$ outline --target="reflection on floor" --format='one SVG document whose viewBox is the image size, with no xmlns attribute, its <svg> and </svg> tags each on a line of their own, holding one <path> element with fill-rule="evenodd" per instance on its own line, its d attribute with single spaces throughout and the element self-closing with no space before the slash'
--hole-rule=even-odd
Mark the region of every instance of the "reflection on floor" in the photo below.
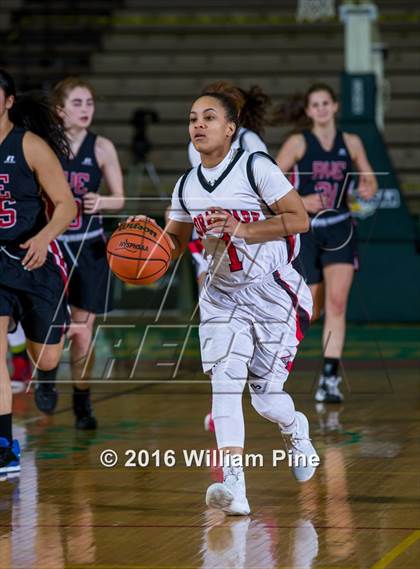
<svg viewBox="0 0 420 569">
<path fill-rule="evenodd" d="M 345 403 L 337 408 L 313 402 L 314 370 L 297 367 L 287 384 L 299 408 L 309 416 L 313 441 L 321 456 L 321 465 L 312 481 L 299 485 L 294 480 L 286 464 L 272 465 L 272 451 L 283 446 L 276 426 L 265 421 L 252 410 L 246 395 L 244 399 L 247 433 L 247 453 L 262 453 L 265 465 L 245 470 L 252 516 L 232 519 L 204 506 L 205 489 L 217 475 L 217 468 L 186 466 L 183 451 L 214 448 L 214 435 L 202 429 L 203 418 L 209 408 L 209 385 L 201 375 L 188 374 L 188 381 L 167 378 L 160 384 L 145 376 L 140 383 L 105 382 L 94 384 L 95 407 L 100 426 L 95 434 L 74 431 L 68 382 L 60 385 L 60 404 L 55 417 L 40 417 L 34 406 L 31 393 L 17 395 L 14 400 L 16 419 L 15 434 L 23 446 L 21 477 L 0 483 L 0 569 L 58 569 L 193 568 L 218 569 L 331 568 L 417 569 L 420 556 L 419 460 L 419 410 L 420 378 L 417 370 L 395 362 L 387 368 L 385 359 L 376 367 L 359 365 L 347 368 Z M 108 448 L 118 453 L 118 464 L 110 469 L 99 464 L 101 453 Z M 125 466 L 131 455 L 135 466 Z"/>
</svg>

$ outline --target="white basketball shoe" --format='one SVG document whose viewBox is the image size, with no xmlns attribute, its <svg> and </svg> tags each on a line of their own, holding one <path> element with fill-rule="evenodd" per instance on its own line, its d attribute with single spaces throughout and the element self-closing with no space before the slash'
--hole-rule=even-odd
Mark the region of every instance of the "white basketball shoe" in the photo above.
<svg viewBox="0 0 420 569">
<path fill-rule="evenodd" d="M 287 449 L 292 453 L 292 472 L 298 482 L 305 482 L 312 478 L 319 463 L 319 457 L 311 441 L 309 434 L 309 424 L 306 416 L 302 413 L 297 411 L 294 421 L 289 429 L 281 431 L 284 438 Z"/>
<path fill-rule="evenodd" d="M 242 466 L 223 466 L 223 483 L 215 483 L 209 486 L 206 495 L 206 502 L 207 506 L 221 510 L 228 515 L 241 515 L 245 516 L 251 513 L 248 501 L 246 497 L 246 489 L 244 473 Z"/>
</svg>

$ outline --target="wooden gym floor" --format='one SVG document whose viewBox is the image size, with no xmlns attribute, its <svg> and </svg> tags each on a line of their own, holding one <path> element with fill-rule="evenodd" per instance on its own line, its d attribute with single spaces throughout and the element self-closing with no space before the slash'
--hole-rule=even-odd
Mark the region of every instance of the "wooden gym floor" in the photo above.
<svg viewBox="0 0 420 569">
<path fill-rule="evenodd" d="M 301 485 L 295 482 L 286 464 L 272 465 L 272 450 L 284 448 L 276 427 L 258 416 L 244 397 L 247 434 L 247 453 L 263 453 L 264 465 L 245 469 L 252 515 L 245 518 L 228 518 L 204 506 L 205 489 L 217 476 L 217 469 L 186 467 L 183 451 L 213 449 L 214 435 L 203 430 L 203 418 L 209 408 L 209 385 L 199 373 L 196 346 L 186 349 L 189 372 L 172 379 L 167 366 L 161 365 L 156 373 L 138 368 L 132 379 L 127 380 L 129 365 L 123 357 L 109 366 L 110 343 L 99 344 L 95 371 L 112 368 L 103 381 L 96 380 L 93 390 L 99 429 L 95 434 L 74 431 L 68 383 L 61 384 L 58 414 L 50 418 L 40 416 L 33 404 L 31 393 L 15 396 L 15 435 L 23 444 L 21 477 L 0 483 L 0 569 L 133 569 L 138 568 L 269 569 L 273 568 L 414 569 L 420 567 L 420 422 L 419 405 L 418 328 L 351 327 L 345 361 L 345 403 L 337 407 L 314 404 L 313 390 L 319 364 L 316 354 L 319 330 L 309 337 L 287 386 L 294 396 L 297 408 L 309 415 L 314 443 L 321 455 L 321 464 L 313 480 Z M 128 449 L 143 450 L 140 460 L 150 459 L 149 467 L 124 466 Z M 100 455 L 109 448 L 120 457 L 115 468 L 100 466 Z M 156 467 L 157 456 L 163 464 L 166 450 L 174 451 L 176 465 Z"/>
</svg>

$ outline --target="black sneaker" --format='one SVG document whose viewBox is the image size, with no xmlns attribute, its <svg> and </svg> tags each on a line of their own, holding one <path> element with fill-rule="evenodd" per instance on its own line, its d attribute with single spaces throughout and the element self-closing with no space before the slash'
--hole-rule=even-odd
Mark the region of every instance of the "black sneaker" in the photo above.
<svg viewBox="0 0 420 569">
<path fill-rule="evenodd" d="M 75 423 L 76 429 L 85 430 L 93 430 L 97 428 L 97 421 L 93 414 L 90 398 L 90 389 L 82 390 L 73 391 L 73 410 L 76 418 Z"/>
<path fill-rule="evenodd" d="M 337 404 L 342 403 L 344 398 L 342 393 L 339 388 L 339 385 L 341 381 L 341 377 L 337 376 L 333 376 L 327 377 L 321 375 L 319 382 L 318 388 L 315 395 L 315 400 L 318 402 L 329 403 L 333 403 Z"/>
<path fill-rule="evenodd" d="M 58 402 L 58 393 L 55 386 L 54 382 L 36 382 L 34 396 L 36 405 L 40 411 L 48 415 L 53 414 Z"/>
</svg>

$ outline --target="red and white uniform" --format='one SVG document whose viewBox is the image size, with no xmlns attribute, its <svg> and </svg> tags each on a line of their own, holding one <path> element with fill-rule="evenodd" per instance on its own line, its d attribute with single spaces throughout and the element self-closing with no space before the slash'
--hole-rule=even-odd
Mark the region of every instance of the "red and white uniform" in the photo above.
<svg viewBox="0 0 420 569">
<path fill-rule="evenodd" d="M 212 209 L 223 208 L 245 224 L 265 220 L 269 214 L 269 206 L 284 197 L 293 187 L 277 166 L 271 162 L 268 156 L 252 155 L 245 151 L 232 148 L 223 161 L 214 168 L 196 167 L 176 184 L 173 194 L 170 218 L 180 222 L 192 222 L 202 240 L 210 261 L 207 280 L 200 295 L 201 326 L 200 335 L 203 369 L 208 372 L 233 349 L 236 357 L 248 363 L 251 378 L 256 377 L 255 387 L 258 379 L 274 375 L 285 382 L 300 341 L 309 322 L 312 308 L 310 291 L 301 277 L 292 267 L 291 262 L 299 252 L 299 235 L 258 244 L 249 244 L 243 239 L 225 234 L 219 236 L 211 235 L 207 228 Z M 250 168 L 255 186 L 250 182 Z"/>
<path fill-rule="evenodd" d="M 231 148 L 236 149 L 240 148 L 251 153 L 260 151 L 268 153 L 268 149 L 264 142 L 258 134 L 244 127 L 240 127 Z M 203 273 L 207 272 L 208 268 L 208 264 L 205 251 L 200 238 L 196 230 L 194 228 L 191 240 L 189 244 L 189 248 L 193 258 L 197 278 Z M 191 140 L 188 146 L 188 155 L 190 163 L 192 167 L 198 167 L 201 163 L 201 158 L 200 154 L 195 148 Z"/>
</svg>

